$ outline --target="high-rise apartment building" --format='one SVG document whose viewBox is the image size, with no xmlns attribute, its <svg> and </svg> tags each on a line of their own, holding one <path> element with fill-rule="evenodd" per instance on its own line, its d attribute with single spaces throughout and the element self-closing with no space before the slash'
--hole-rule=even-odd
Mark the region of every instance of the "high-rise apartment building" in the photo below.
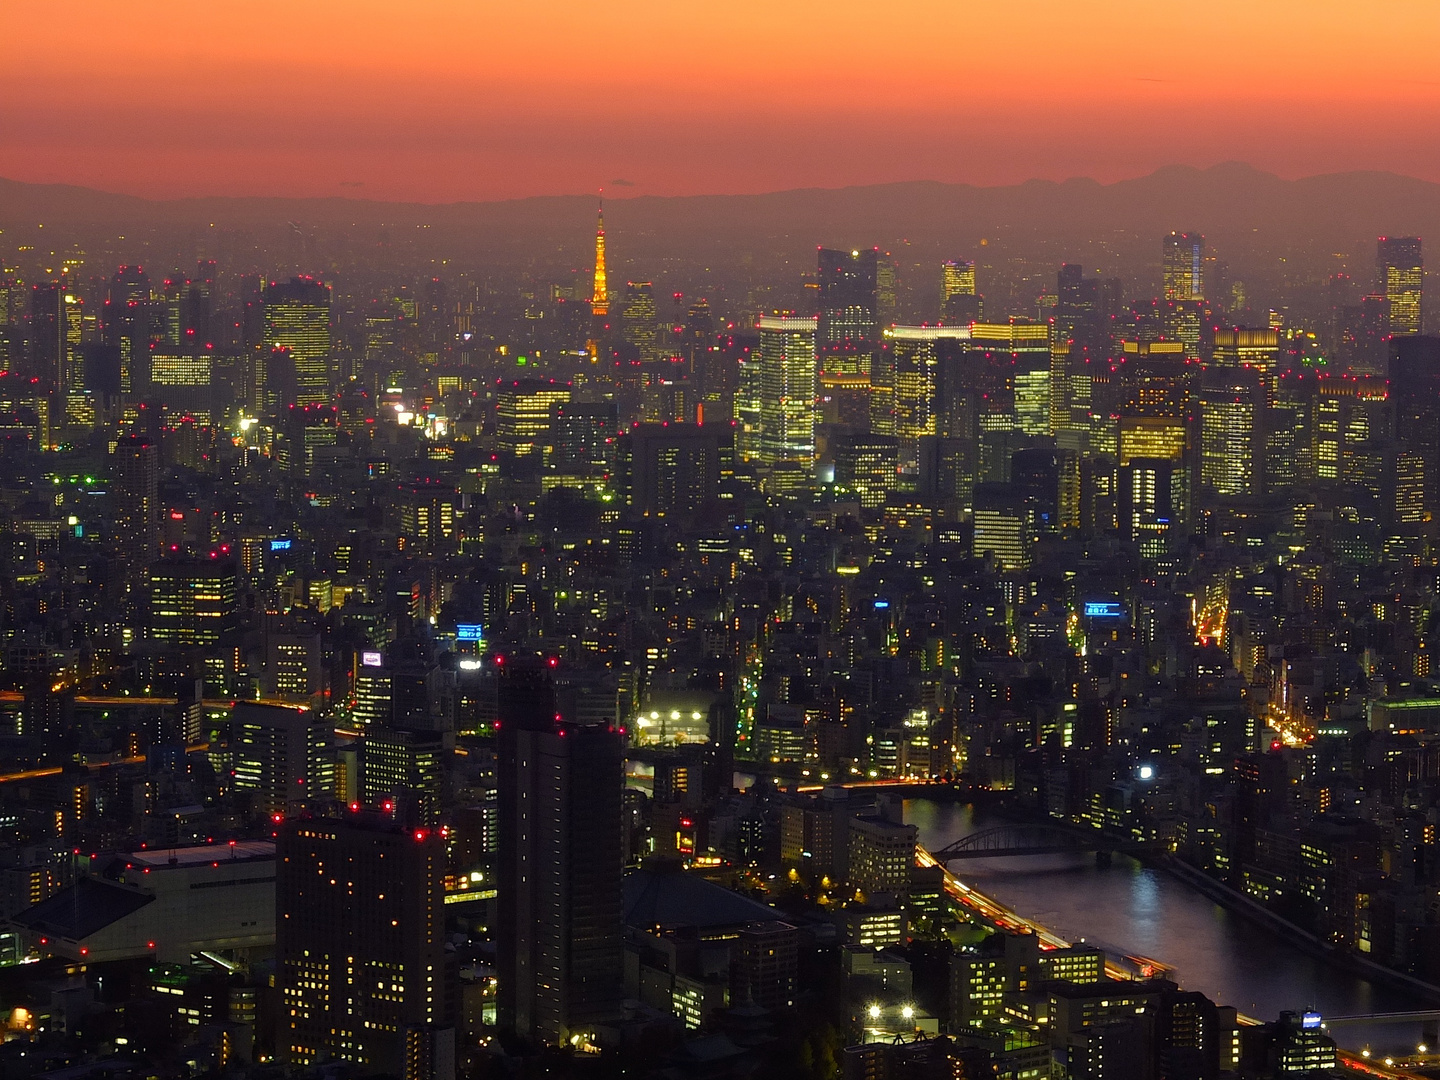
<svg viewBox="0 0 1440 1080">
<path fill-rule="evenodd" d="M 443 900 L 445 842 L 437 830 L 403 828 L 382 814 L 356 812 L 340 818 L 301 818 L 287 823 L 280 832 L 276 872 L 276 980 L 279 993 L 276 1039 L 282 1060 L 301 1067 L 335 1059 L 355 1063 L 362 1071 L 409 1080 L 453 1080 L 455 1069 L 454 997 L 445 950 Z"/>
<path fill-rule="evenodd" d="M 787 469 L 795 473 L 797 482 L 807 482 L 814 466 L 817 396 L 816 318 L 777 315 L 762 317 L 759 324 L 760 335 L 758 381 L 759 460 L 762 465 L 773 472 Z"/>
<path fill-rule="evenodd" d="M 293 400 L 284 404 L 306 405 L 327 402 L 331 395 L 330 370 L 331 335 L 331 291 L 324 283 L 308 277 L 296 277 L 285 283 L 272 282 L 264 289 L 264 346 L 268 353 L 284 351 L 294 372 Z"/>
<path fill-rule="evenodd" d="M 1419 237 L 1380 237 L 1377 244 L 1377 266 L 1378 290 L 1387 300 L 1389 333 L 1398 336 L 1420 334 L 1423 329 L 1423 285 L 1424 271 L 1421 242 Z"/>
<path fill-rule="evenodd" d="M 500 676 L 497 769 L 500 822 L 498 901 L 499 985 L 498 1024 L 521 1038 L 539 1043 L 583 1045 L 595 1039 L 598 1027 L 617 1018 L 622 994 L 621 924 L 623 737 L 611 728 L 559 722 L 548 667 L 538 658 L 505 658 Z"/>
</svg>

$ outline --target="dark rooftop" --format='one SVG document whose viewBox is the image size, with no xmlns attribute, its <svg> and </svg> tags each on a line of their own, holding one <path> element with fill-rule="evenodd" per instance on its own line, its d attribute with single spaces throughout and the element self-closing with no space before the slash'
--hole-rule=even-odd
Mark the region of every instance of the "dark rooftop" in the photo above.
<svg viewBox="0 0 1440 1080">
<path fill-rule="evenodd" d="M 44 901 L 18 913 L 12 920 L 19 926 L 34 932 L 72 940 L 83 940 L 153 901 L 154 896 L 96 878 L 82 877 L 76 883 Z"/>
<path fill-rule="evenodd" d="M 677 870 L 659 869 L 637 869 L 626 876 L 623 884 L 624 922 L 632 927 L 699 927 L 741 926 L 753 922 L 774 920 L 778 914 L 776 910 L 696 875 Z"/>
</svg>

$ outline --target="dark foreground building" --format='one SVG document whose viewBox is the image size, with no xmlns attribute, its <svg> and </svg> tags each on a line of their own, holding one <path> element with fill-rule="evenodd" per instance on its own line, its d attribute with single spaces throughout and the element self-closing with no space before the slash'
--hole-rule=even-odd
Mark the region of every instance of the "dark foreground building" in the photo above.
<svg viewBox="0 0 1440 1080">
<path fill-rule="evenodd" d="M 569 724 L 558 721 L 547 666 L 537 659 L 506 661 L 500 687 L 498 769 L 500 826 L 498 954 L 499 966 L 498 1025 L 524 1039 L 551 1044 L 583 1044 L 594 1039 L 600 1028 L 618 1019 L 622 990 L 623 959 L 621 933 L 623 737 L 610 726 Z"/>
<path fill-rule="evenodd" d="M 281 1000 L 276 1036 L 279 1057 L 294 1064 L 308 1065 L 331 1059 L 352 1061 L 366 1071 L 412 1080 L 452 1080 L 455 1070 L 455 1036 L 443 933 L 442 888 L 445 844 L 437 831 L 404 830 L 380 814 L 358 813 L 337 819 L 301 819 L 287 823 L 280 836 L 277 863 L 277 977 Z"/>
</svg>

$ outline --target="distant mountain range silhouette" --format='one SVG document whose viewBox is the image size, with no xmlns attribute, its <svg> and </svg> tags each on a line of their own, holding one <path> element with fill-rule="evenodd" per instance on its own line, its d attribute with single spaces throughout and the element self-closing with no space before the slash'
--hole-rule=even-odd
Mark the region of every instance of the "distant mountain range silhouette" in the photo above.
<svg viewBox="0 0 1440 1080">
<path fill-rule="evenodd" d="M 981 237 L 1083 238 L 1158 256 L 1158 237 L 1171 229 L 1197 230 L 1228 247 L 1231 258 L 1292 249 L 1301 258 L 1345 249 L 1354 265 L 1373 264 L 1373 240 L 1378 234 L 1440 236 L 1440 184 L 1386 172 L 1345 172 L 1289 181 L 1234 161 L 1204 169 L 1171 165 L 1139 178 L 1104 184 L 1085 178 L 990 187 L 934 182 L 908 182 L 830 189 L 810 188 L 749 195 L 643 196 L 606 200 L 606 224 L 614 246 L 630 258 L 713 256 L 722 263 L 749 256 L 799 259 L 816 245 L 913 244 L 917 258 L 936 252 L 970 253 Z M 213 197 L 153 200 L 71 186 L 32 184 L 0 179 L 0 226 L 24 237 L 40 222 L 62 233 L 107 235 L 113 243 L 116 228 L 180 235 L 210 228 L 332 237 L 353 232 L 355 242 L 372 237 L 419 254 L 438 245 L 458 255 L 538 254 L 579 261 L 588 255 L 596 205 L 593 194 L 437 205 L 344 198 Z"/>
</svg>

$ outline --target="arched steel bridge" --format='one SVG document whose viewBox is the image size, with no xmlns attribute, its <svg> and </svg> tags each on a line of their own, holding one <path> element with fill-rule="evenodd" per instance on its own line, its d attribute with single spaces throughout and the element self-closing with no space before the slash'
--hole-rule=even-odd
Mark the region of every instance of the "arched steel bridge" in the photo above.
<svg viewBox="0 0 1440 1080">
<path fill-rule="evenodd" d="M 1153 850 L 1155 845 L 1117 837 L 1098 830 L 1078 828 L 1058 823 L 1039 823 L 1035 824 L 1009 824 L 980 831 L 930 853 L 937 862 L 946 863 L 957 860 L 1066 853 L 1115 851 L 1138 854 Z"/>
</svg>

